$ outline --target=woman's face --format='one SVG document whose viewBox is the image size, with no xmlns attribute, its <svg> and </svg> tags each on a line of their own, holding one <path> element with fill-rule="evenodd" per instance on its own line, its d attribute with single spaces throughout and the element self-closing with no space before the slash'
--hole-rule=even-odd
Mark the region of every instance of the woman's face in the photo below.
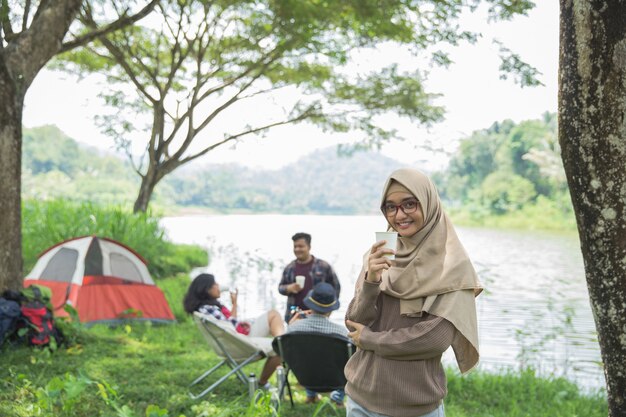
<svg viewBox="0 0 626 417">
<path fill-rule="evenodd" d="M 218 299 L 220 296 L 220 288 L 218 283 L 216 283 L 211 287 L 209 288 L 208 293 L 212 298 Z"/>
<path fill-rule="evenodd" d="M 404 192 L 394 192 L 387 195 L 385 200 L 384 207 L 387 207 L 385 217 L 393 229 L 396 230 L 401 237 L 410 237 L 419 231 L 424 224 L 424 218 L 421 205 L 414 195 Z M 414 211 L 407 213 L 402 208 L 406 207 L 408 212 L 415 207 L 414 204 L 418 204 Z M 395 215 L 393 212 L 395 208 Z"/>
</svg>

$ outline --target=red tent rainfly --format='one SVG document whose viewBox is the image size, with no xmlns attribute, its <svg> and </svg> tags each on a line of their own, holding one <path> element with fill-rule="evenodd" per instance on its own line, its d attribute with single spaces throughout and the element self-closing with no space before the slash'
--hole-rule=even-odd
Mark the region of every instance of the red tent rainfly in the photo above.
<svg viewBox="0 0 626 417">
<path fill-rule="evenodd" d="M 24 283 L 25 287 L 35 284 L 49 287 L 52 292 L 52 303 L 55 316 L 68 316 L 63 306 L 70 303 L 77 311 L 81 322 L 86 323 L 104 322 L 113 323 L 130 318 L 158 322 L 171 322 L 175 320 L 162 292 L 155 284 L 147 269 L 145 260 L 132 249 L 112 239 L 94 236 L 85 236 L 71 239 L 54 245 L 41 254 L 34 268 L 25 278 Z"/>
</svg>

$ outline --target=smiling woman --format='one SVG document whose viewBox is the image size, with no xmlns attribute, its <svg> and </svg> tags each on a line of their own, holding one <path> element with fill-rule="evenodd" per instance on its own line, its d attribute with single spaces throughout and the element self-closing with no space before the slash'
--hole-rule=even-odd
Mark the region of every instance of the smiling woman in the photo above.
<svg viewBox="0 0 626 417">
<path fill-rule="evenodd" d="M 424 223 L 424 219 L 423 210 L 419 202 L 410 191 L 398 182 L 392 182 L 388 189 L 385 202 L 381 208 L 390 226 L 402 237 L 408 237 L 413 235 L 421 229 Z"/>
<path fill-rule="evenodd" d="M 391 174 L 384 187 L 382 209 L 389 226 L 399 234 L 394 261 L 385 256 L 395 251 L 383 247 L 384 241 L 376 242 L 364 257 L 364 264 L 356 284 L 355 294 L 346 314 L 346 324 L 351 331 L 350 336 L 359 349 L 346 365 L 345 372 L 347 380 L 346 391 L 349 397 L 347 417 L 389 416 L 394 417 L 444 417 L 443 400 L 446 394 L 446 376 L 441 363 L 442 353 L 452 346 L 460 369 L 463 374 L 478 365 L 478 337 L 475 298 L 482 290 L 475 271 L 444 210 L 435 187 L 428 177 L 416 170 L 400 169 Z"/>
</svg>

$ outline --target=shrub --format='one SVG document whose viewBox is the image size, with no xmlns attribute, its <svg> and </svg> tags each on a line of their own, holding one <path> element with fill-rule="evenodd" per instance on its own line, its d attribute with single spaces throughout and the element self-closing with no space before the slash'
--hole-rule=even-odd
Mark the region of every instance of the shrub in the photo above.
<svg viewBox="0 0 626 417">
<path fill-rule="evenodd" d="M 39 254 L 49 247 L 61 241 L 81 236 L 95 235 L 114 239 L 134 249 L 147 260 L 150 273 L 156 278 L 189 271 L 193 267 L 206 265 L 208 261 L 206 252 L 200 247 L 188 245 L 176 245 L 165 240 L 164 231 L 159 223 L 159 218 L 149 213 L 134 213 L 120 206 L 100 206 L 89 203 L 76 203 L 59 200 L 41 202 L 28 200 L 24 202 L 22 215 L 24 268 L 27 272 L 33 267 Z"/>
</svg>

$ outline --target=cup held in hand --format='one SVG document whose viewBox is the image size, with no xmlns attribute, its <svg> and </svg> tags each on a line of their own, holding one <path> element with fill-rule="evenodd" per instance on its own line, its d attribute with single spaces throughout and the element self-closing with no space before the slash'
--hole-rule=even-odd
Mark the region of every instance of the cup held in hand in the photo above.
<svg viewBox="0 0 626 417">
<path fill-rule="evenodd" d="M 387 249 L 391 249 L 395 251 L 396 250 L 398 233 L 396 232 L 375 232 L 376 238 L 375 236 L 377 242 L 382 240 L 387 241 L 383 247 Z M 395 259 L 395 254 L 387 254 L 386 257 L 391 260 Z"/>
<path fill-rule="evenodd" d="M 297 275 L 295 278 L 295 282 L 302 288 L 304 288 L 305 282 L 305 276 L 301 275 Z"/>
</svg>

